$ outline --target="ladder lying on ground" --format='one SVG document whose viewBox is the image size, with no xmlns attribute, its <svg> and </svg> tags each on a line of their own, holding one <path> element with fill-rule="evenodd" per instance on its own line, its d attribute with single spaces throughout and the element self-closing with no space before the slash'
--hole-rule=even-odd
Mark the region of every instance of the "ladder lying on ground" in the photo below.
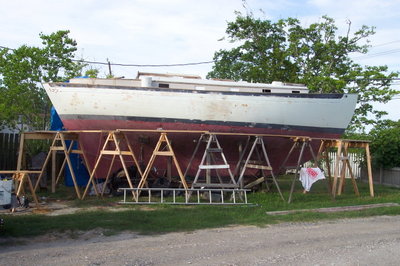
<svg viewBox="0 0 400 266">
<path fill-rule="evenodd" d="M 225 189 L 206 188 L 202 189 L 200 188 L 196 189 L 172 188 L 120 188 L 119 190 L 124 192 L 123 201 L 119 202 L 122 204 L 171 204 L 198 205 L 245 205 L 250 204 L 247 200 L 247 193 L 251 190 L 245 189 L 231 189 L 223 188 Z M 137 195 L 140 193 L 147 192 L 147 196 L 133 198 L 131 197 L 127 197 L 127 193 L 131 193 L 132 191 Z M 192 196 L 196 195 L 196 197 Z M 131 201 L 127 200 L 131 199 Z"/>
</svg>

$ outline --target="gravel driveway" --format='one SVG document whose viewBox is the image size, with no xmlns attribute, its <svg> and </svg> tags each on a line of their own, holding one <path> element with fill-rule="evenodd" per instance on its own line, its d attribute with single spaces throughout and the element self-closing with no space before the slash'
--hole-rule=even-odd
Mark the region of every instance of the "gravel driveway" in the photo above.
<svg viewBox="0 0 400 266">
<path fill-rule="evenodd" d="M 0 249 L 0 265 L 267 265 L 271 264 L 286 265 L 400 265 L 400 216 L 383 216 L 369 218 L 339 220 L 326 222 L 285 224 L 273 225 L 262 228 L 249 226 L 201 230 L 188 233 L 173 233 L 150 236 L 145 236 L 128 233 L 108 237 L 102 236 L 100 232 L 93 231 L 82 235 L 76 239 L 71 239 L 64 236 L 61 240 L 42 237 L 23 245 L 8 247 L 3 245 Z"/>
</svg>

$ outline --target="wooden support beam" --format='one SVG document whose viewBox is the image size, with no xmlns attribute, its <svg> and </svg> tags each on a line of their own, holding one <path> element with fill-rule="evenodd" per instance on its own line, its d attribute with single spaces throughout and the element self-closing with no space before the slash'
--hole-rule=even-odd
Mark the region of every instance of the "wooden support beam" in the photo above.
<svg viewBox="0 0 400 266">
<path fill-rule="evenodd" d="M 143 174 L 136 157 L 125 133 L 116 131 L 110 131 L 108 134 L 106 139 L 102 148 L 99 152 L 99 155 L 95 163 L 93 170 L 90 175 L 89 181 L 84 191 L 82 198 L 83 200 L 86 196 L 89 188 L 91 184 L 96 187 L 94 180 L 94 176 L 99 166 L 102 159 L 105 155 L 113 155 L 112 160 L 107 173 L 106 180 L 104 184 L 108 182 L 115 159 L 117 157 L 119 158 L 127 180 L 129 187 L 133 189 L 134 187 L 131 180 L 124 156 L 131 156 L 140 175 L 142 178 Z M 125 142 L 129 150 L 121 150 L 121 142 Z M 107 149 L 107 146 L 112 143 L 115 148 L 111 150 Z M 101 192 L 101 197 L 104 193 L 105 189 L 105 184 L 104 186 Z M 132 195 L 135 199 L 135 194 L 132 190 Z"/>
<path fill-rule="evenodd" d="M 21 133 L 20 138 L 19 149 L 17 163 L 17 168 L 16 170 L 18 171 L 22 169 L 22 165 L 23 157 L 25 153 L 24 149 L 25 141 L 25 133 Z"/>
<path fill-rule="evenodd" d="M 35 191 L 30 178 L 29 174 L 38 174 L 42 171 L 21 170 L 2 170 L 1 169 L 0 174 L 12 174 L 12 178 L 14 181 L 16 185 L 15 189 L 17 198 L 18 196 L 19 198 L 23 192 L 24 194 L 24 189 L 25 183 L 28 183 L 29 188 L 31 193 L 31 195 L 35 203 L 38 208 L 40 207 L 39 204 Z"/>
<path fill-rule="evenodd" d="M 261 177 L 257 179 L 256 180 L 245 185 L 244 188 L 247 189 L 251 188 L 260 184 L 266 180 L 266 178 L 265 177 Z"/>
<path fill-rule="evenodd" d="M 126 137 L 123 133 L 114 131 L 110 131 L 107 136 L 106 140 L 104 143 L 103 148 L 99 151 L 99 155 L 94 166 L 93 170 L 90 175 L 88 184 L 87 184 L 85 189 L 83 193 L 82 199 L 85 198 L 89 189 L 90 185 L 92 185 L 97 193 L 96 183 L 94 181 L 94 177 L 102 159 L 106 155 L 112 155 L 113 157 L 107 173 L 106 182 L 105 180 L 103 188 L 101 192 L 101 196 L 104 194 L 105 186 L 107 183 L 110 176 L 111 170 L 113 166 L 115 161 L 115 156 L 119 158 L 121 163 L 124 170 L 125 176 L 130 188 L 134 188 L 129 173 L 128 169 L 125 162 L 124 155 L 128 155 L 132 156 L 139 173 L 142 175 L 142 172 L 130 145 Z M 121 141 L 126 141 L 129 149 L 128 151 L 123 151 L 120 146 Z M 112 150 L 107 149 L 107 146 L 113 142 L 115 148 Z M 133 190 L 132 192 L 132 196 L 135 197 Z"/>
<path fill-rule="evenodd" d="M 170 156 L 172 159 L 172 161 L 176 168 L 182 184 L 185 189 L 189 189 L 184 176 L 179 165 L 179 163 L 177 160 L 171 144 L 168 138 L 166 133 L 162 132 L 164 133 L 161 133 L 158 141 L 150 159 L 143 174 L 138 186 L 139 189 L 144 187 L 145 183 L 147 182 L 147 178 L 153 165 L 155 161 L 157 156 Z M 139 190 L 138 193 L 137 198 L 139 195 Z M 161 146 L 164 145 L 163 147 Z"/>
<path fill-rule="evenodd" d="M 344 188 L 346 175 L 346 171 L 349 171 L 351 181 L 353 186 L 354 192 L 357 196 L 360 196 L 358 188 L 349 159 L 348 152 L 348 148 L 362 148 L 366 150 L 367 160 L 367 166 L 370 165 L 370 159 L 369 150 L 366 149 L 370 146 L 368 142 L 347 140 L 330 140 L 328 141 L 323 141 L 325 146 L 325 156 L 327 161 L 327 153 L 329 148 L 337 148 L 334 170 L 334 180 L 332 186 L 332 193 L 333 197 L 342 193 Z M 369 181 L 370 194 L 373 198 L 373 183 Z M 372 170 L 370 167 L 369 177 L 372 181 Z M 330 176 L 330 167 L 327 162 L 327 166 L 328 173 Z M 339 187 L 337 183 L 339 177 Z M 339 167 L 341 163 L 342 167 Z"/>
<path fill-rule="evenodd" d="M 239 174 L 238 184 L 242 184 L 242 182 L 245 172 L 247 168 L 258 169 L 262 170 L 262 174 L 264 178 L 266 175 L 263 170 L 269 171 L 273 181 L 275 185 L 282 200 L 284 201 L 284 198 L 282 194 L 278 183 L 276 179 L 266 150 L 265 145 L 263 138 L 259 136 L 255 136 L 254 140 L 253 138 L 253 143 L 241 171 L 240 176 Z M 254 155 L 254 152 L 257 156 L 257 160 L 255 161 L 260 161 L 263 163 L 258 165 L 254 164 L 250 164 L 249 162 L 255 160 L 251 160 Z"/>
<path fill-rule="evenodd" d="M 67 151 L 66 143 L 65 142 L 64 136 L 63 134 L 59 132 L 56 136 L 55 139 L 60 141 L 63 148 L 64 153 L 66 156 L 68 166 L 71 173 L 71 175 L 74 185 L 75 191 L 77 195 L 78 198 L 81 199 L 81 195 L 78 184 L 77 183 L 75 174 L 73 168 L 71 160 Z"/>
<path fill-rule="evenodd" d="M 369 182 L 370 194 L 371 197 L 374 197 L 374 193 L 373 180 L 372 173 L 371 158 L 369 146 L 369 143 L 366 143 L 365 146 L 367 161 L 368 178 Z"/>
<path fill-rule="evenodd" d="M 332 188 L 332 194 L 334 198 L 336 197 L 337 185 L 338 179 L 340 175 L 340 155 L 342 152 L 342 143 L 340 140 L 339 143 L 340 145 L 337 146 L 338 150 L 337 150 L 335 162 L 334 177 Z"/>
<path fill-rule="evenodd" d="M 51 166 L 51 192 L 54 193 L 55 193 L 56 189 L 56 153 L 57 155 L 56 150 L 52 149 L 51 150 L 52 163 Z"/>
<path fill-rule="evenodd" d="M 262 170 L 267 170 L 271 171 L 272 169 L 272 167 L 270 166 L 261 165 L 251 164 L 247 164 L 247 167 L 250 168 Z"/>
</svg>

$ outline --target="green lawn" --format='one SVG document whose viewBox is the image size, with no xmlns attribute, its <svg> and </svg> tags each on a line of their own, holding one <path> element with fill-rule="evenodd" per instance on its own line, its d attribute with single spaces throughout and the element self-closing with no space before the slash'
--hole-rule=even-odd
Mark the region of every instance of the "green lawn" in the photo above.
<svg viewBox="0 0 400 266">
<path fill-rule="evenodd" d="M 328 195 L 325 180 L 313 185 L 311 192 L 307 194 L 302 193 L 301 183 L 297 182 L 291 205 L 283 202 L 274 188 L 269 192 L 248 193 L 248 200 L 253 205 L 219 206 L 212 206 L 152 205 L 146 208 L 136 205 L 124 205 L 128 210 L 112 212 L 104 208 L 103 210 L 87 211 L 87 207 L 100 206 L 107 206 L 113 208 L 121 208 L 117 203 L 122 198 L 106 198 L 102 199 L 93 197 L 81 201 L 74 198 L 73 190 L 64 188 L 59 190 L 57 194 L 41 194 L 48 196 L 48 200 L 69 199 L 69 206 L 83 208 L 79 213 L 56 216 L 49 216 L 41 214 L 13 215 L 3 215 L 6 224 L 2 231 L 1 235 L 18 237 L 27 236 L 35 236 L 51 232 L 73 232 L 101 228 L 105 230 L 105 234 L 111 234 L 126 230 L 132 231 L 143 234 L 153 234 L 182 231 L 186 231 L 235 225 L 252 225 L 261 226 L 283 222 L 294 222 L 315 221 L 325 219 L 331 219 L 374 216 L 375 215 L 400 215 L 400 207 L 384 207 L 359 211 L 328 213 L 303 212 L 274 216 L 265 213 L 269 211 L 307 209 L 327 207 L 357 205 L 389 202 L 400 203 L 400 189 L 375 185 L 375 198 L 370 198 L 368 184 L 358 183 L 361 196 L 357 197 L 352 190 L 351 181 L 347 182 L 344 193 L 334 200 Z M 288 198 L 289 182 L 281 182 L 280 185 L 286 199 Z"/>
</svg>

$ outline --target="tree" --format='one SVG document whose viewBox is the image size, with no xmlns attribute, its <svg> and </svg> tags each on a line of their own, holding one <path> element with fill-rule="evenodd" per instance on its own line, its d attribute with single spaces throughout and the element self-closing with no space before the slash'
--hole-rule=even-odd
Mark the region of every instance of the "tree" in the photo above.
<svg viewBox="0 0 400 266">
<path fill-rule="evenodd" d="M 373 163 L 378 167 L 389 168 L 400 166 L 400 120 L 396 122 L 392 121 L 385 120 L 380 123 L 374 128 L 370 131 L 370 135 L 372 140 L 371 145 L 371 151 L 373 159 Z"/>
<path fill-rule="evenodd" d="M 42 41 L 43 47 L 32 47 L 24 45 L 16 49 L 0 49 L 0 126 L 6 126 L 12 128 L 17 128 L 17 124 L 20 123 L 27 125 L 32 129 L 46 129 L 48 125 L 48 121 L 50 106 L 50 102 L 41 84 L 43 82 L 59 82 L 67 80 L 72 77 L 80 76 L 82 70 L 85 65 L 81 62 L 73 60 L 76 51 L 77 42 L 68 36 L 69 31 L 59 31 L 49 35 L 39 34 Z"/>
<path fill-rule="evenodd" d="M 338 35 L 338 30 L 333 19 L 326 16 L 322 17 L 320 22 L 303 27 L 298 19 L 291 18 L 281 19 L 276 22 L 255 18 L 252 13 L 244 15 L 237 11 L 236 21 L 228 23 L 226 33 L 229 41 L 238 44 L 235 48 L 217 51 L 214 56 L 215 63 L 211 72 L 208 73 L 208 78 L 218 78 L 268 83 L 275 81 L 293 82 L 306 84 L 311 93 L 358 93 L 359 97 L 356 111 L 350 129 L 360 129 L 364 130 L 366 125 L 375 123 L 386 113 L 373 109 L 372 102 L 388 102 L 397 92 L 389 87 L 393 78 L 399 75 L 394 72 L 388 72 L 387 66 L 362 66 L 354 62 L 350 55 L 354 53 L 367 53 L 369 45 L 360 43 L 368 41 L 368 37 L 374 34 L 374 28 L 365 26 L 351 34 L 351 22 L 347 26 L 347 32 L 345 36 Z M 372 114 L 373 120 L 369 118 Z"/>
</svg>

